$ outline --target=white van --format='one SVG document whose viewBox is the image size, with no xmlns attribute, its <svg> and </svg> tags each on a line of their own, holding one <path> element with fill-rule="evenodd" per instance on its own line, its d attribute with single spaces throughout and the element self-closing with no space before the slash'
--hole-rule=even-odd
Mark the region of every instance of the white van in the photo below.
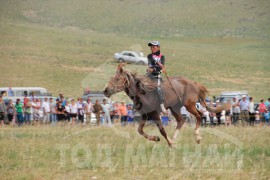
<svg viewBox="0 0 270 180">
<path fill-rule="evenodd" d="M 221 92 L 220 98 L 219 96 L 216 100 L 216 101 L 218 100 L 221 104 L 225 102 L 228 102 L 229 100 L 231 103 L 234 97 L 237 99 L 238 102 L 243 96 L 244 95 L 245 95 L 248 101 L 249 99 L 248 91 L 244 90 L 242 91 L 227 91 Z"/>
<path fill-rule="evenodd" d="M 4 100 L 12 100 L 14 102 L 17 100 L 15 99 L 20 99 L 22 100 L 25 96 L 29 96 L 33 94 L 35 95 L 33 96 L 48 96 L 49 94 L 47 90 L 47 89 L 40 87 L 10 87 L 12 88 L 7 87 L 4 87 L 0 88 L 0 93 L 2 96 Z"/>
</svg>

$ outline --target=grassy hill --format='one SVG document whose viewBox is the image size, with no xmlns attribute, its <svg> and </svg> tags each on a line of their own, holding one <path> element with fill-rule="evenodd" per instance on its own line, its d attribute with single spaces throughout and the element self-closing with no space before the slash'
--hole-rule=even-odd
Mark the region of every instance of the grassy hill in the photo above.
<svg viewBox="0 0 270 180">
<path fill-rule="evenodd" d="M 117 66 L 112 57 L 114 53 L 125 49 L 140 50 L 146 54 L 150 51 L 146 45 L 149 40 L 156 39 L 160 41 L 167 60 L 167 71 L 171 76 L 181 75 L 202 83 L 210 89 L 212 95 L 216 95 L 225 90 L 248 90 L 257 101 L 262 98 L 268 98 L 270 83 L 270 10 L 270 1 L 241 0 L 236 2 L 232 1 L 171 1 L 161 0 L 133 1 L 129 0 L 109 1 L 92 1 L 82 0 L 78 1 L 64 0 L 53 1 L 49 0 L 30 0 L 18 1 L 10 0 L 0 2 L 0 67 L 1 71 L 0 86 L 42 86 L 47 88 L 56 95 L 61 91 L 65 92 L 66 96 L 80 97 L 83 89 L 88 86 L 93 90 L 99 90 L 103 88 Z M 127 68 L 143 74 L 145 67 L 130 65 Z"/>
</svg>

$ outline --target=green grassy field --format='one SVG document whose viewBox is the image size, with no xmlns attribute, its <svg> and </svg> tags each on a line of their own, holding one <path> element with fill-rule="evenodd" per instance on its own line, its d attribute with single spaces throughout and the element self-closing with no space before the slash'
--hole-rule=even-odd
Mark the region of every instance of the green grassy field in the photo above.
<svg viewBox="0 0 270 180">
<path fill-rule="evenodd" d="M 203 140 L 199 145 L 195 143 L 193 135 L 195 129 L 188 127 L 183 127 L 179 138 L 177 139 L 175 148 L 169 148 L 165 140 L 159 133 L 155 126 L 146 126 L 145 131 L 152 135 L 157 135 L 161 137 L 161 141 L 157 143 L 148 141 L 137 133 L 137 126 L 130 126 L 122 127 L 117 124 L 114 128 L 100 127 L 93 126 L 89 127 L 51 127 L 47 126 L 41 127 L 29 127 L 15 128 L 9 127 L 1 128 L 1 137 L 0 157 L 1 161 L 0 170 L 2 179 L 95 179 L 138 179 L 269 179 L 270 175 L 269 171 L 270 163 L 269 165 L 270 147 L 268 138 L 269 132 L 269 127 L 250 127 L 246 128 L 238 127 L 233 127 L 201 128 Z M 171 137 L 175 124 L 165 127 Z"/>
</svg>

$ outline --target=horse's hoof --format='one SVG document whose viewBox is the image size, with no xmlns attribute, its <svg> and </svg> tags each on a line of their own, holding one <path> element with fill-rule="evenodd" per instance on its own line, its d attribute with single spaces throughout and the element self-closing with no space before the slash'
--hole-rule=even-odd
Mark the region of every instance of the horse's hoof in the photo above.
<svg viewBox="0 0 270 180">
<path fill-rule="evenodd" d="M 201 142 L 202 137 L 198 136 L 200 137 L 196 137 L 195 140 L 197 144 L 200 144 L 200 140 Z"/>
<path fill-rule="evenodd" d="M 155 136 L 155 141 L 160 141 L 160 138 L 157 136 Z"/>
<path fill-rule="evenodd" d="M 168 147 L 172 148 L 176 148 L 176 145 L 173 143 L 172 143 L 168 145 L 170 146 Z"/>
</svg>

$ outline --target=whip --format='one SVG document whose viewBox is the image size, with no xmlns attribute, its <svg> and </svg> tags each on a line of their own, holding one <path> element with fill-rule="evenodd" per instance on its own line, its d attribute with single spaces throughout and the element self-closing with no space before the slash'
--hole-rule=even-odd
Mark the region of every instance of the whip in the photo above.
<svg viewBox="0 0 270 180">
<path fill-rule="evenodd" d="M 182 102 L 182 99 L 181 98 L 173 86 L 167 74 L 166 70 L 165 69 L 164 74 L 165 74 L 168 81 L 175 93 L 178 97 L 181 102 Z"/>
</svg>

